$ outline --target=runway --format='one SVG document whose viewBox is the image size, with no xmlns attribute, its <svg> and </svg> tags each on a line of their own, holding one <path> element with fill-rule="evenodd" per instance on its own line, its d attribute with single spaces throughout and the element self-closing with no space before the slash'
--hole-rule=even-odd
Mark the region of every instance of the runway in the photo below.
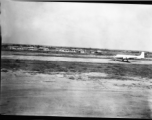
<svg viewBox="0 0 152 120">
<path fill-rule="evenodd" d="M 62 61 L 77 62 L 86 62 L 101 63 L 118 63 L 123 64 L 121 63 L 126 64 L 152 64 L 152 61 L 148 61 L 140 60 L 136 61 L 138 60 L 130 61 L 129 63 L 127 62 L 114 61 L 110 59 L 101 59 L 97 58 L 99 59 L 91 58 L 78 58 L 62 57 L 53 57 L 47 56 L 49 57 L 45 56 L 32 56 L 16 55 L 3 55 L 2 54 L 1 59 L 14 59 L 29 60 L 33 60 L 48 61 Z"/>
</svg>

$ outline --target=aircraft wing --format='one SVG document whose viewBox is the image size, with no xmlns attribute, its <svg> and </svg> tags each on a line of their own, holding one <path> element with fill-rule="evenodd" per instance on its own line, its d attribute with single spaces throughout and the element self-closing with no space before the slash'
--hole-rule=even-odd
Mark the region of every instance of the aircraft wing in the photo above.
<svg viewBox="0 0 152 120">
<path fill-rule="evenodd" d="M 132 60 L 137 59 L 137 57 L 130 57 L 126 59 Z"/>
</svg>

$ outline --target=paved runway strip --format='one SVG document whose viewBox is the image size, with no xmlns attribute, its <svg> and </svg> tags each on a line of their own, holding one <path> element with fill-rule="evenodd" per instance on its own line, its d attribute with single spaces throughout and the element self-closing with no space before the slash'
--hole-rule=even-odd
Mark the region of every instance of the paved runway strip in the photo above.
<svg viewBox="0 0 152 120">
<path fill-rule="evenodd" d="M 49 57 L 43 56 L 31 56 L 15 55 L 2 55 L 1 58 L 4 59 L 19 59 L 30 60 L 34 60 L 49 61 L 63 61 L 78 62 L 88 62 L 103 63 L 122 63 L 119 61 L 113 61 L 110 59 L 103 59 L 87 58 L 78 58 L 62 57 L 53 57 L 47 56 Z M 152 61 L 147 61 L 141 60 L 143 61 L 139 60 L 133 60 L 135 61 L 130 61 L 130 63 L 127 62 L 123 62 L 123 65 L 124 64 L 152 64 Z"/>
</svg>

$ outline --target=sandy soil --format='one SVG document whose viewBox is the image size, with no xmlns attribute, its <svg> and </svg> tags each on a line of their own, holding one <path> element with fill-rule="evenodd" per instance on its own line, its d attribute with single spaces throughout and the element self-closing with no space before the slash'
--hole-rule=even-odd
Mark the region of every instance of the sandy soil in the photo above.
<svg viewBox="0 0 152 120">
<path fill-rule="evenodd" d="M 1 70 L 1 95 L 0 112 L 1 114 L 18 115 L 40 115 L 51 116 L 49 115 L 58 116 L 62 116 L 95 117 L 104 117 L 143 118 L 152 118 L 152 79 L 141 78 L 137 77 L 131 77 L 126 80 L 108 79 L 102 79 L 108 75 L 104 73 L 92 72 L 87 73 L 67 72 L 52 72 L 49 74 L 40 74 L 33 72 L 20 70 L 16 71 L 6 70 Z"/>
</svg>

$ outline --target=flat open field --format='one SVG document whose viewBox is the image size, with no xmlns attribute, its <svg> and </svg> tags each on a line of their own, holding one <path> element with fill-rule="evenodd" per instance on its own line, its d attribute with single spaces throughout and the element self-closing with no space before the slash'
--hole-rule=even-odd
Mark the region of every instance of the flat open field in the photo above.
<svg viewBox="0 0 152 120">
<path fill-rule="evenodd" d="M 36 52 L 31 51 L 33 52 L 29 51 L 2 51 L 1 54 L 4 55 L 19 55 L 24 56 L 22 55 L 27 56 L 39 56 L 43 57 L 41 56 L 45 57 L 43 56 L 50 57 L 65 57 L 80 58 L 102 58 L 103 59 L 109 57 L 107 56 L 95 55 L 87 54 L 89 55 L 79 54 L 65 53 L 58 53 L 44 52 L 38 52 L 34 51 Z"/>
<path fill-rule="evenodd" d="M 26 60 L 2 59 L 1 62 L 1 102 L 0 113 L 10 115 L 25 115 L 64 116 L 87 117 L 93 117 L 134 118 L 152 118 L 152 65 L 148 65 L 140 64 L 141 65 L 133 64 L 93 63 L 77 62 L 48 61 Z"/>
<path fill-rule="evenodd" d="M 66 57 L 62 57 L 46 56 L 33 56 L 17 55 L 2 55 L 2 57 L 1 55 L 2 59 L 12 59 L 27 60 L 32 60 L 47 61 L 60 61 L 75 62 L 82 62 L 86 63 L 84 62 L 93 63 L 117 63 L 122 64 L 122 62 L 120 61 L 113 61 L 112 59 L 92 58 L 82 58 L 78 57 L 80 58 Z M 123 62 L 123 64 L 147 64 L 147 65 L 152 64 L 152 60 L 130 60 L 130 63 L 126 62 Z"/>
</svg>

